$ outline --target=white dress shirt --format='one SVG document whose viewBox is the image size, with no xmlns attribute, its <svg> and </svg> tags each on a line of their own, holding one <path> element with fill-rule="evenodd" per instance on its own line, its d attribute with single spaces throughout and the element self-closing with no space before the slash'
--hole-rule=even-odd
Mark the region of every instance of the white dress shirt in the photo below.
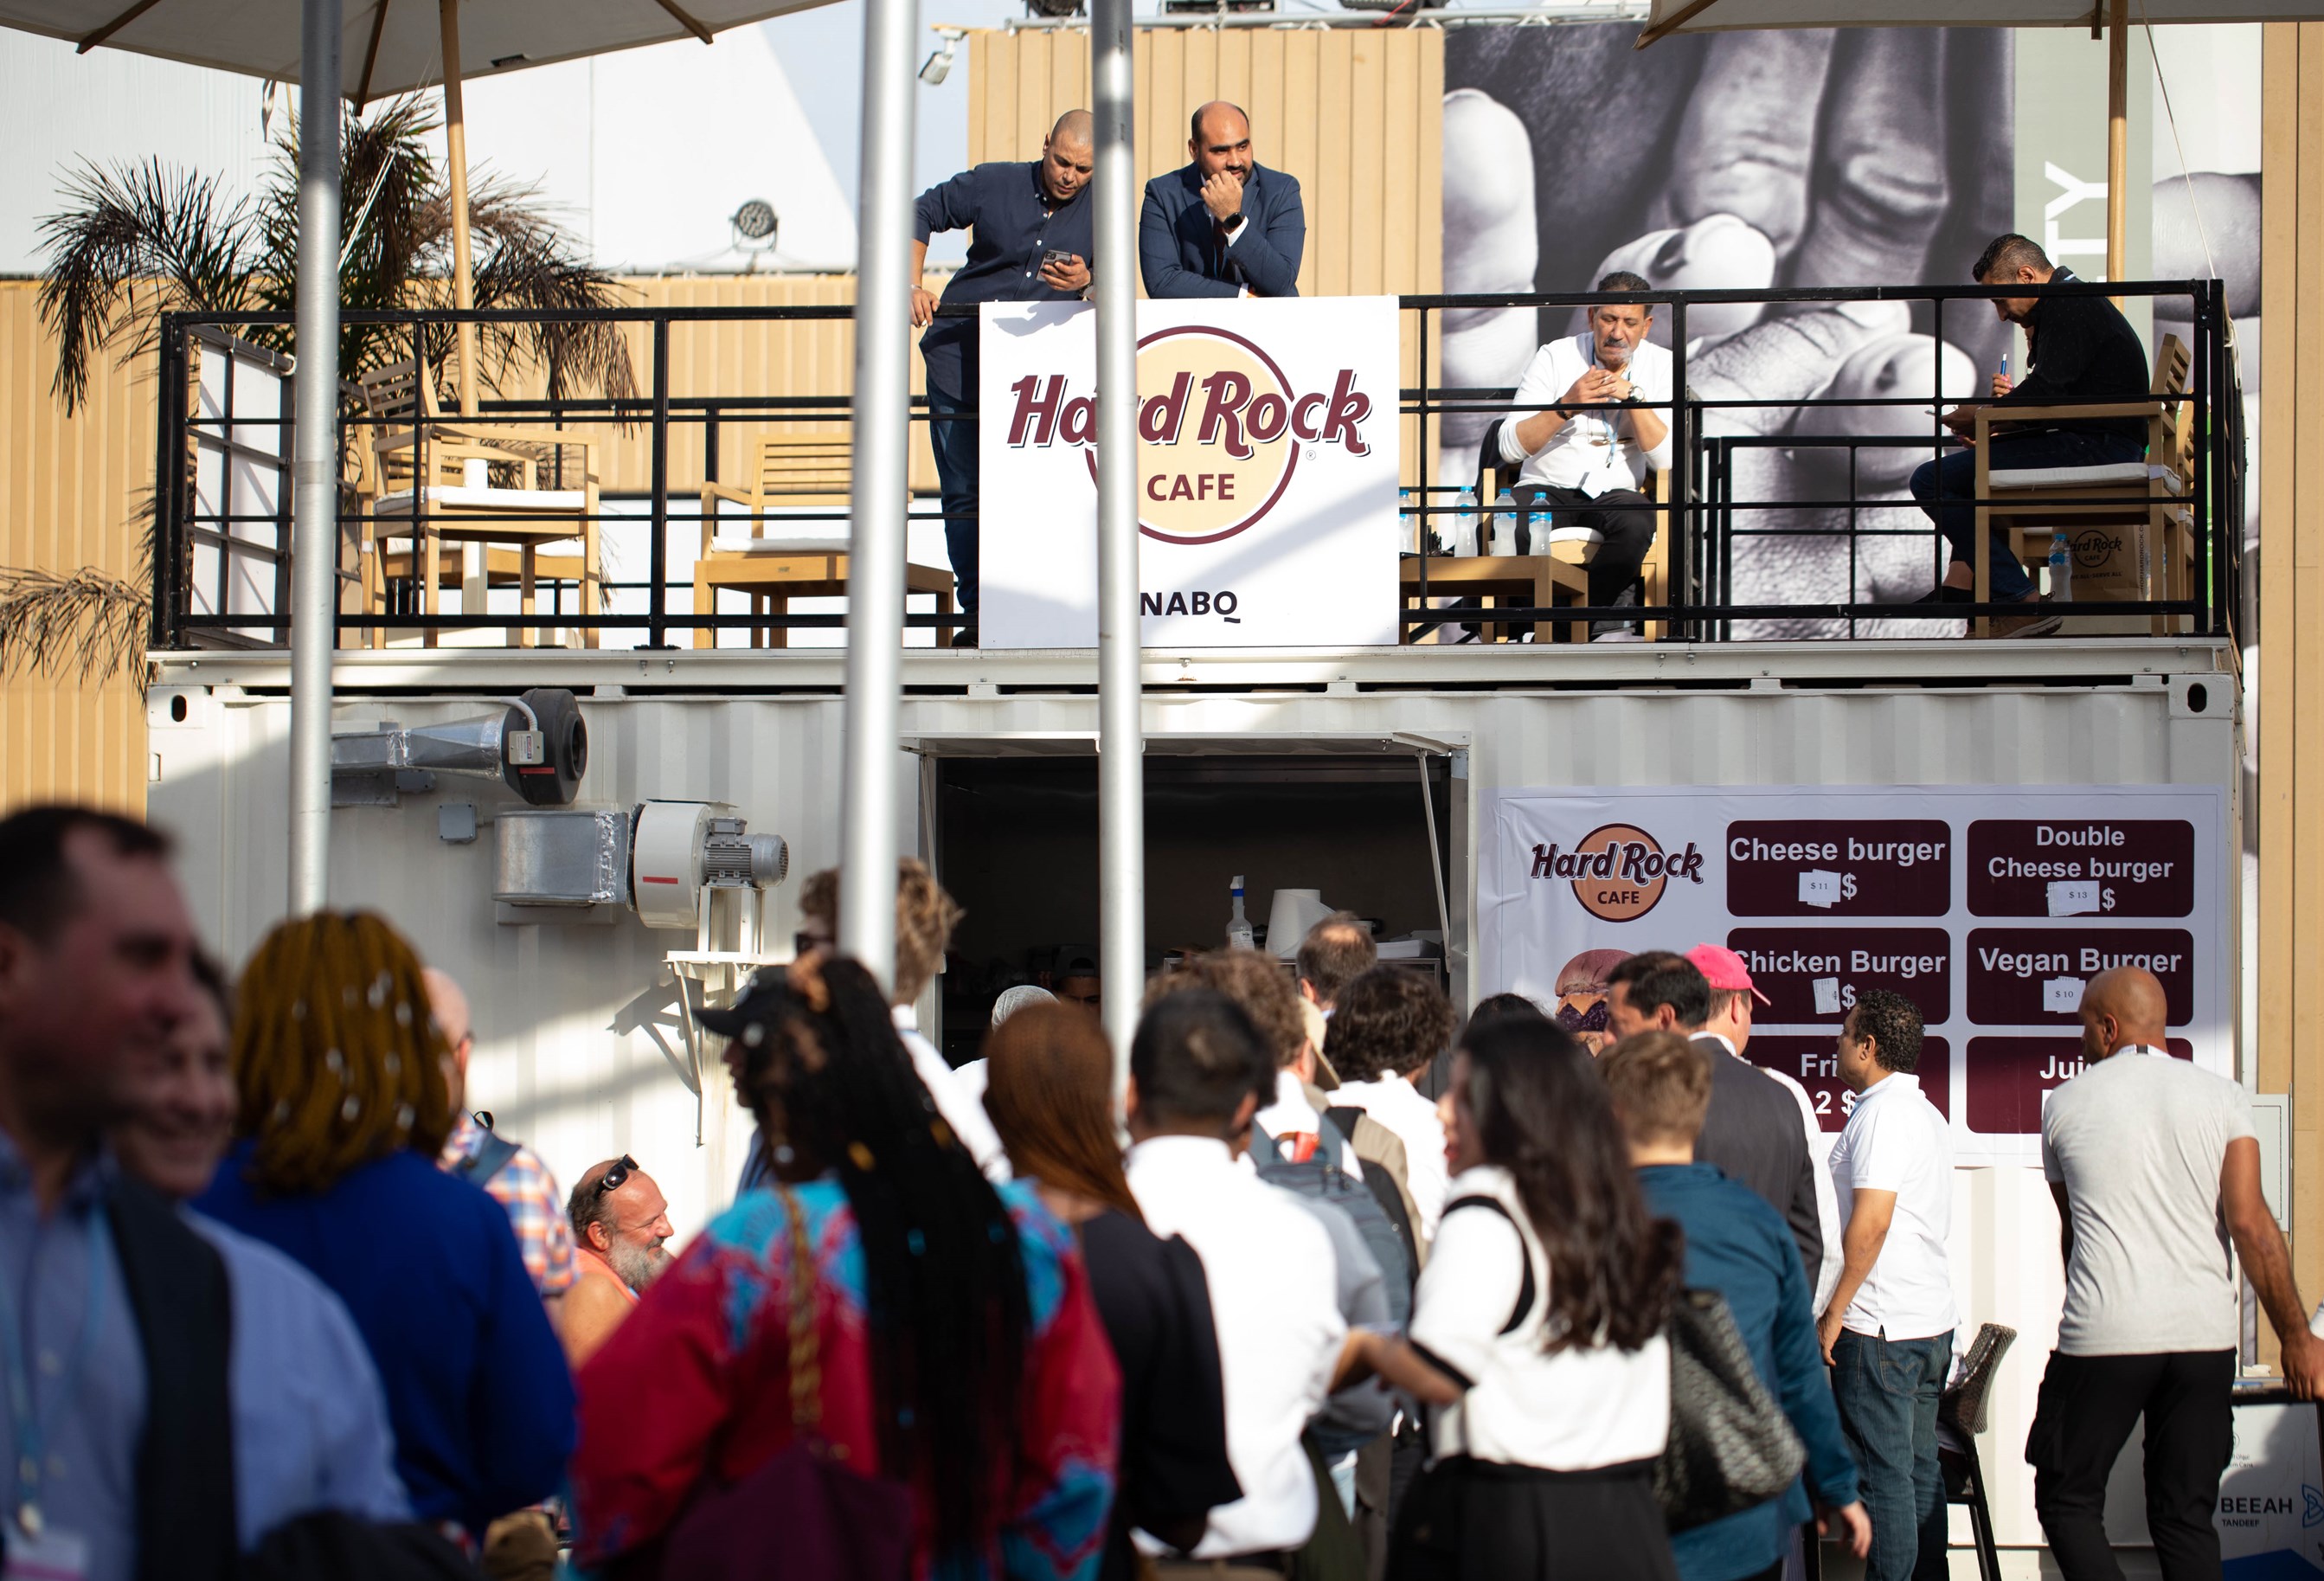
<svg viewBox="0 0 2324 1581">
<path fill-rule="evenodd" d="M 1415 1230 L 1424 1242 L 1433 1240 L 1447 1196 L 1450 1176 L 1445 1152 L 1446 1137 L 1434 1103 L 1419 1094 L 1406 1077 L 1385 1073 L 1371 1081 L 1342 1084 L 1332 1095 L 1334 1105 L 1360 1107 L 1404 1142 L 1406 1151 L 1407 1188 L 1420 1219 Z"/>
<path fill-rule="evenodd" d="M 1314 1480 L 1299 1436 L 1322 1408 L 1348 1331 L 1336 1300 L 1337 1268 L 1328 1233 L 1296 1199 L 1233 1160 L 1224 1142 L 1175 1134 L 1152 1138 L 1132 1146 L 1125 1160 L 1128 1181 L 1150 1229 L 1158 1236 L 1182 1235 L 1204 1261 L 1213 1312 L 1224 1396 L 1228 1456 L 1245 1496 L 1211 1511 L 1194 1558 L 1212 1558 L 1296 1548 L 1312 1535 L 1317 1513 Z M 1149 1553 L 1163 1550 L 1141 1537 Z"/>
<path fill-rule="evenodd" d="M 1573 384 L 1596 363 L 1595 337 L 1587 331 L 1543 345 L 1527 366 L 1517 390 L 1515 408 L 1500 430 L 1500 460 L 1523 463 L 1520 482 L 1578 490 L 1593 498 L 1611 489 L 1643 490 L 1646 470 L 1668 470 L 1672 439 L 1667 428 L 1662 442 L 1648 451 L 1639 446 L 1628 413 L 1607 408 L 1576 411 L 1538 450 L 1528 455 L 1517 441 L 1519 422 L 1562 402 Z M 1640 402 L 1668 403 L 1672 396 L 1673 364 L 1667 348 L 1642 341 L 1621 373 L 1630 382 Z M 1670 415 L 1666 403 L 1655 411 L 1667 424 Z"/>
<path fill-rule="evenodd" d="M 1790 1091 L 1801 1112 L 1814 1181 L 1821 1251 L 1812 1294 L 1811 1312 L 1821 1316 L 1830 1300 L 1844 1266 L 1840 1218 L 1829 1160 L 1812 1096 L 1796 1078 L 1775 1068 L 1754 1065 Z M 1705 1031 L 1692 1035 L 1715 1040 L 1725 1046 L 1730 1055 L 1742 1059 L 1730 1040 L 1720 1034 Z"/>
<path fill-rule="evenodd" d="M 1605 1345 L 1546 1352 L 1549 1263 L 1507 1170 L 1488 1164 L 1465 1170 L 1454 1182 L 1454 1199 L 1482 1197 L 1500 1203 L 1504 1212 L 1472 1205 L 1448 1214 L 1418 1284 L 1409 1334 L 1413 1346 L 1466 1386 L 1459 1402 L 1432 1414 L 1434 1454 L 1561 1471 L 1587 1470 L 1652 1458 L 1665 1447 L 1670 1415 L 1670 1359 L 1667 1338 L 1658 1335 L 1633 1353 Z M 1532 1303 L 1513 1327 L 1509 1321 L 1523 1293 L 1527 1260 L 1534 1270 Z"/>
<path fill-rule="evenodd" d="M 1005 1150 L 983 1108 L 981 1092 L 971 1093 L 933 1044 L 917 1031 L 915 1012 L 908 1006 L 893 1008 L 892 1020 L 913 1061 L 915 1070 L 927 1088 L 939 1114 L 986 1176 L 996 1183 L 1009 1180 L 1012 1175 Z"/>
<path fill-rule="evenodd" d="M 1894 1215 L 1877 1260 L 1842 1319 L 1848 1331 L 1898 1341 L 1951 1336 L 1958 1326 L 1945 1244 L 1950 1229 L 1953 1165 L 1950 1125 L 1923 1093 L 1916 1075 L 1893 1072 L 1863 1091 L 1831 1156 L 1831 1169 L 1843 1221 L 1852 1216 L 1855 1193 L 1868 1189 L 1894 1192 Z"/>
</svg>

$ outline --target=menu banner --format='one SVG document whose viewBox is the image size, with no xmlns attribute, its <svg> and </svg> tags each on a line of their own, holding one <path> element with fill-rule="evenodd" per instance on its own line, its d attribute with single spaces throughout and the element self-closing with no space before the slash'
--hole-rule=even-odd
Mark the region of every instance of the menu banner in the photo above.
<svg viewBox="0 0 2324 1581">
<path fill-rule="evenodd" d="M 1852 1113 L 1858 1097 L 1838 1076 L 1835 1037 L 1810 1038 L 1779 1035 L 1754 1035 L 1745 1051 L 1746 1059 L 1766 1069 L 1779 1071 L 1799 1082 L 1809 1093 L 1822 1132 L 1836 1136 Z M 1914 1070 L 1923 1091 L 1941 1113 L 1950 1114 L 1950 1053 L 1945 1038 L 1926 1036 Z"/>
<path fill-rule="evenodd" d="M 1925 1024 L 1921 1086 L 1950 1119 L 1960 1164 L 2036 1164 L 2043 1096 L 2079 1070 L 2079 1006 L 2090 978 L 2116 966 L 2144 966 L 2162 981 L 2177 1050 L 2209 1069 L 2232 1076 L 2231 805 L 2226 786 L 1812 786 L 1511 789 L 1487 795 L 1478 848 L 1479 990 L 1519 992 L 1579 1023 L 1602 996 L 1588 985 L 1625 952 L 1720 943 L 1740 955 L 1762 994 L 1747 1057 L 1784 1070 L 1814 1095 L 1827 1131 L 1837 1131 L 1853 1104 L 1832 1063 L 1834 1036 L 1866 994 L 1893 992 L 1917 1007 Z"/>
</svg>

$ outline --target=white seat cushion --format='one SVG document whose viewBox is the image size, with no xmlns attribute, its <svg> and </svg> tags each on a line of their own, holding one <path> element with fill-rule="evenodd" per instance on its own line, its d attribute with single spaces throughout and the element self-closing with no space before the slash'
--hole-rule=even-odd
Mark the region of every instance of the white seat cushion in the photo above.
<svg viewBox="0 0 2324 1581">
<path fill-rule="evenodd" d="M 1552 544 L 1563 543 L 1576 543 L 1594 547 L 1603 544 L 1604 535 L 1600 530 L 1585 526 L 1572 525 L 1568 526 L 1554 526 L 1547 535 L 1547 542 Z"/>
<path fill-rule="evenodd" d="M 829 554 L 847 552 L 850 547 L 848 539 L 833 537 L 815 538 L 776 538 L 736 534 L 714 536 L 709 551 L 715 554 L 752 556 Z"/>
<path fill-rule="evenodd" d="M 587 495 L 581 490 L 535 490 L 443 486 L 423 490 L 425 502 L 431 510 L 457 511 L 503 510 L 546 513 L 586 512 Z M 374 506 L 374 515 L 410 514 L 413 495 L 409 491 L 382 495 Z"/>
<path fill-rule="evenodd" d="M 2076 485 L 2107 487 L 2143 484 L 2157 479 L 2167 481 L 2174 490 L 2179 486 L 2176 475 L 2164 466 L 2143 461 L 2097 466 L 2004 469 L 1993 471 L 1989 476 L 1993 488 L 2063 487 Z"/>
</svg>

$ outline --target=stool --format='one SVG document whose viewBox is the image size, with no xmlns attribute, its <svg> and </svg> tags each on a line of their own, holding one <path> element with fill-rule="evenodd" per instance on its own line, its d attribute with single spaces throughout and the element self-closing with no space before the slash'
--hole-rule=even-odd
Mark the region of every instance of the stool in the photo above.
<svg viewBox="0 0 2324 1581">
<path fill-rule="evenodd" d="M 2015 1329 L 1989 1321 L 1981 1325 L 1969 1350 L 1961 1381 L 1941 1393 L 1938 1415 L 1939 1457 L 1947 1502 L 1968 1506 L 1981 1581 L 2002 1581 L 1985 1482 L 1974 1439 L 1988 1424 L 1990 1389 L 1999 1364 L 2017 1336 Z"/>
</svg>

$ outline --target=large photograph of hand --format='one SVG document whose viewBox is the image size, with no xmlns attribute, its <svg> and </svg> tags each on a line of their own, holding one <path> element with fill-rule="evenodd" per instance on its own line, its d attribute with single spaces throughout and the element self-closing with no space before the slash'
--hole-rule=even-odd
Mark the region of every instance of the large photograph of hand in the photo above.
<svg viewBox="0 0 2324 1581">
<path fill-rule="evenodd" d="M 2013 227 L 2013 52 L 2004 29 L 1752 32 L 1673 38 L 1637 51 L 1635 23 L 1458 29 L 1448 33 L 1443 134 L 1443 282 L 1447 292 L 1585 291 L 1608 273 L 1629 271 L 1660 289 L 1963 282 L 1985 242 Z M 1687 382 L 1698 397 L 1772 402 L 1712 413 L 1705 432 L 1764 436 L 1785 443 L 1736 452 L 1733 497 L 1743 502 L 1836 499 L 1850 493 L 1849 451 L 1817 440 L 1889 434 L 1933 438 L 1930 401 L 1971 396 L 1998 367 L 2009 337 L 1982 303 L 1949 303 L 1941 327 L 1929 305 L 1702 308 L 1690 312 Z M 1860 535 L 1851 556 L 1845 507 L 1738 511 L 1732 550 L 1734 603 L 1908 602 L 1929 590 L 1943 565 L 1927 518 L 1913 505 L 1905 485 L 1929 447 L 1855 451 L 1855 518 Z M 1510 310 L 1446 315 L 1442 354 L 1445 385 L 1512 387 L 1539 345 L 1583 328 L 1578 310 Z M 1490 414 L 1451 414 L 1443 421 L 1437 481 L 1458 485 L 1474 478 L 1478 442 Z M 1803 399 L 1913 396 L 1916 405 L 1802 409 Z M 1957 622 L 1882 622 L 1882 635 L 1959 632 Z M 1747 634 L 1809 634 L 1816 623 L 1760 624 Z M 1656 314 L 1653 338 L 1668 344 L 1668 311 Z"/>
</svg>

